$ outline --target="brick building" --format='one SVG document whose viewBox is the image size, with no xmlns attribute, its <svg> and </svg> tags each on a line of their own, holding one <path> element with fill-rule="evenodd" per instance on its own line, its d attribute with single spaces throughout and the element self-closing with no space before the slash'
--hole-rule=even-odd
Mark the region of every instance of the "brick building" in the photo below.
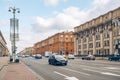
<svg viewBox="0 0 120 80">
<path fill-rule="evenodd" d="M 72 32 L 66 32 L 58 33 L 52 36 L 47 38 L 47 39 L 41 41 L 34 44 L 34 54 L 38 54 L 37 53 L 44 55 L 45 51 L 49 51 L 53 53 L 66 54 L 66 53 L 73 54 L 74 54 L 74 35 L 72 34 L 75 34 L 71 31 Z"/>
<path fill-rule="evenodd" d="M 75 49 L 74 49 L 76 53 L 81 54 L 87 54 L 89 53 L 97 55 L 105 55 L 114 54 L 115 52 L 115 47 L 114 47 L 116 43 L 120 42 L 120 7 L 103 15 L 101 15 L 98 17 L 78 26 L 74 28 L 75 34 Z"/>
</svg>

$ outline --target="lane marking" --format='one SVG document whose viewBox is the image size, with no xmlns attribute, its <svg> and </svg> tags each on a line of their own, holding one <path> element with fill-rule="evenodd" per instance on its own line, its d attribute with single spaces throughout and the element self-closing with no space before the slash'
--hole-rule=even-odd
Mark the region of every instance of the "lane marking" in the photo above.
<svg viewBox="0 0 120 80">
<path fill-rule="evenodd" d="M 61 73 L 60 73 L 56 71 L 54 71 L 54 73 L 58 74 L 64 77 L 66 78 L 64 79 L 71 80 L 80 80 L 75 77 L 70 77 Z"/>
<path fill-rule="evenodd" d="M 118 74 L 113 73 L 109 72 L 103 72 L 95 70 L 87 69 L 82 69 L 85 70 L 95 72 L 106 75 L 116 76 L 120 77 L 120 75 Z"/>
<path fill-rule="evenodd" d="M 120 77 L 120 75 L 108 72 L 101 72 L 101 74 L 109 75 L 113 76 L 117 76 Z"/>
<path fill-rule="evenodd" d="M 68 68 L 64 68 L 60 67 L 62 69 L 74 72 L 85 75 L 89 76 L 91 75 L 86 73 L 82 72 L 81 72 L 74 70 Z"/>
<path fill-rule="evenodd" d="M 118 69 L 120 68 L 114 67 L 105 67 L 103 68 L 110 69 Z"/>
</svg>

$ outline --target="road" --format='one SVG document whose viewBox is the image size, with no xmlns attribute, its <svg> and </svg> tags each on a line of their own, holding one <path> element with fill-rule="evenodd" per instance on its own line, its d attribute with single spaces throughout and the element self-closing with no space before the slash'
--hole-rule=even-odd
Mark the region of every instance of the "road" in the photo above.
<svg viewBox="0 0 120 80">
<path fill-rule="evenodd" d="M 35 59 L 31 57 L 27 58 L 22 58 L 22 61 L 34 72 L 38 75 L 42 77 L 43 78 L 45 79 L 43 80 L 120 80 L 120 62 L 112 62 L 105 60 L 100 60 L 90 61 L 78 59 L 72 60 L 68 60 L 68 65 L 66 66 L 57 66 L 49 65 L 47 61 L 47 58 L 39 59 Z"/>
</svg>

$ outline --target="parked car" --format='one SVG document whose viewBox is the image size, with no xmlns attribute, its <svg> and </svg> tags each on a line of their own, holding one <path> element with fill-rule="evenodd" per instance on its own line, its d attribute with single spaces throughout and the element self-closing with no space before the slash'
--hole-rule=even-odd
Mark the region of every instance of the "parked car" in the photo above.
<svg viewBox="0 0 120 80">
<path fill-rule="evenodd" d="M 48 63 L 54 65 L 67 65 L 67 61 L 68 63 L 67 59 L 66 59 L 61 55 L 51 55 L 50 57 L 49 55 Z"/>
<path fill-rule="evenodd" d="M 111 55 L 108 57 L 108 60 L 113 61 L 120 61 L 120 55 L 119 54 L 113 55 L 115 54 Z"/>
<path fill-rule="evenodd" d="M 74 55 L 70 54 L 68 55 L 68 59 L 75 59 Z"/>
<path fill-rule="evenodd" d="M 68 59 L 68 55 L 64 55 L 62 56 L 66 59 Z"/>
<path fill-rule="evenodd" d="M 68 55 L 63 55 L 64 58 L 69 59 L 75 59 L 74 55 L 70 54 Z"/>
<path fill-rule="evenodd" d="M 14 61 L 13 60 L 13 57 L 10 55 L 10 62 Z"/>
<path fill-rule="evenodd" d="M 93 55 L 86 55 L 88 56 L 84 56 L 83 55 L 82 60 L 95 60 L 95 56 Z"/>
<path fill-rule="evenodd" d="M 17 55 L 15 58 L 15 62 L 18 63 L 19 63 L 19 57 Z"/>
<path fill-rule="evenodd" d="M 40 54 L 36 54 L 35 57 L 35 59 L 42 59 L 42 55 Z"/>
</svg>

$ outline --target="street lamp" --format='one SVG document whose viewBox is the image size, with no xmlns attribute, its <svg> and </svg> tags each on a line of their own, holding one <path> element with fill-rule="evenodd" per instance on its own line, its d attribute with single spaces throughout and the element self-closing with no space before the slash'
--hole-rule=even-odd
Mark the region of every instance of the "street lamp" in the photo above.
<svg viewBox="0 0 120 80">
<path fill-rule="evenodd" d="M 19 8 L 11 7 L 10 6 L 8 11 L 13 13 L 13 19 L 10 19 L 10 24 L 11 30 L 10 37 L 12 45 L 12 52 L 13 62 L 15 62 L 16 50 L 16 45 L 15 41 L 17 40 L 18 36 L 18 31 L 17 33 L 18 29 L 18 19 L 15 18 L 16 11 L 17 13 L 21 13 L 20 12 Z"/>
</svg>

